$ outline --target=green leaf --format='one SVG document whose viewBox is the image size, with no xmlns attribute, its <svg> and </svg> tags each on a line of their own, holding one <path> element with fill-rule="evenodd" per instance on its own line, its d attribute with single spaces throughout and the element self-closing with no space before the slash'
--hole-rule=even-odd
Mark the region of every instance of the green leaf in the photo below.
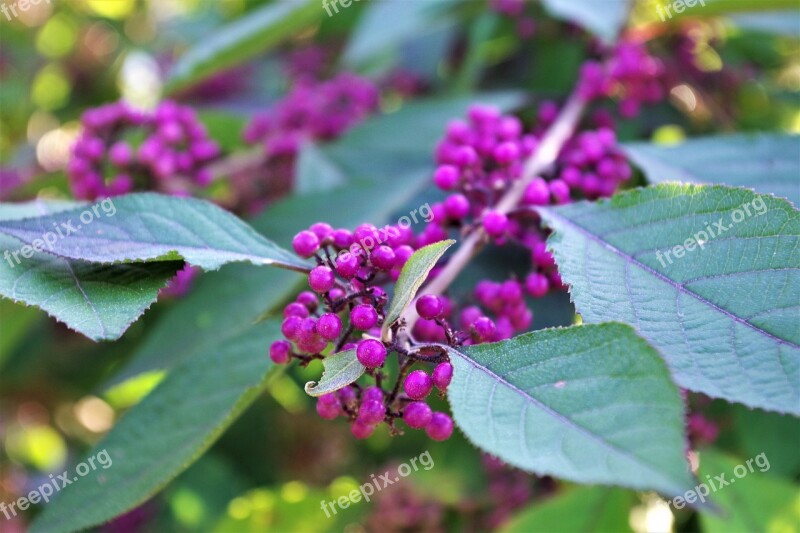
<svg viewBox="0 0 800 533">
<path fill-rule="evenodd" d="M 266 5 L 215 31 L 184 54 L 177 62 L 170 73 L 165 88 L 166 94 L 171 94 L 197 83 L 222 70 L 245 62 L 258 55 L 280 44 L 316 23 L 321 18 L 323 10 L 317 0 L 280 0 Z"/>
<path fill-rule="evenodd" d="M 705 512 L 700 515 L 702 530 L 707 533 L 728 533 L 738 531 L 795 531 L 800 520 L 800 509 L 797 488 L 791 484 L 764 473 L 764 467 L 769 465 L 769 457 L 765 455 L 757 456 L 742 460 L 710 450 L 700 452 L 699 478 L 703 480 L 715 502 L 722 508 L 722 516 Z M 728 484 L 723 486 L 720 474 Z"/>
<path fill-rule="evenodd" d="M 537 531 L 550 533 L 599 532 L 612 532 L 619 533 L 632 531 L 629 522 L 629 514 L 636 501 L 636 497 L 632 492 L 620 489 L 603 487 L 576 487 L 543 502 L 529 506 L 514 516 L 500 531 L 504 533 L 528 533 Z"/>
<path fill-rule="evenodd" d="M 352 349 L 331 355 L 323 359 L 324 372 L 318 384 L 313 381 L 307 382 L 305 386 L 306 393 L 312 396 L 317 397 L 336 391 L 354 382 L 363 375 L 366 369 L 358 360 L 356 354 L 356 350 Z"/>
<path fill-rule="evenodd" d="M 578 24 L 608 43 L 615 41 L 622 28 L 626 25 L 630 3 L 626 0 L 604 0 L 600 3 L 596 0 L 543 0 L 543 4 L 552 16 Z"/>
<path fill-rule="evenodd" d="M 217 272 L 204 274 L 189 294 L 173 305 L 151 329 L 148 336 L 129 362 L 109 384 L 116 384 L 141 373 L 156 369 L 168 369 L 184 358 L 193 357 L 196 350 L 201 350 L 220 336 L 257 320 L 265 310 L 270 309 L 296 296 L 303 287 L 307 287 L 307 279 L 292 272 L 281 269 L 266 269 L 247 264 L 233 264 Z M 322 219 L 337 227 L 353 228 L 366 221 L 377 224 L 390 221 L 390 216 L 407 203 L 415 195 L 418 187 L 430 177 L 419 175 L 416 182 L 408 180 L 397 180 L 384 184 L 371 184 L 355 183 L 341 189 L 288 198 L 271 205 L 267 211 L 253 222 L 253 226 L 262 233 L 275 236 L 279 243 L 289 245 L 293 236 L 299 231 Z"/>
<path fill-rule="evenodd" d="M 621 321 L 635 326 L 640 334 L 662 352 L 679 386 L 714 397 L 775 411 L 800 413 L 800 331 L 796 315 L 800 298 L 800 214 L 787 201 L 766 195 L 759 196 L 748 190 L 723 187 L 666 184 L 619 194 L 609 200 L 594 203 L 580 202 L 555 208 L 538 208 L 546 224 L 554 230 L 548 242 L 578 310 L 585 322 Z M 728 228 L 721 236 L 713 229 L 718 224 Z"/>
<path fill-rule="evenodd" d="M 9 253 L 0 263 L 0 295 L 14 301 L 41 308 L 52 317 L 95 341 L 117 339 L 157 299 L 158 293 L 184 264 L 180 261 L 165 261 L 151 264 L 101 265 L 58 257 L 45 252 L 34 252 L 28 259 L 17 253 L 18 263 L 12 254 L 23 251 L 23 243 L 11 236 L 0 234 L 0 249 Z M 0 204 L 0 221 L 11 222 L 38 215 L 57 214 L 77 207 L 75 203 L 37 201 L 24 204 Z"/>
<path fill-rule="evenodd" d="M 430 272 L 442 256 L 455 242 L 454 240 L 446 240 L 422 247 L 412 255 L 403 267 L 396 283 L 393 296 L 387 310 L 381 334 L 385 337 L 390 328 L 400 317 L 415 297 L 418 291 L 427 278 Z"/>
<path fill-rule="evenodd" d="M 453 18 L 440 16 L 443 10 L 450 2 L 410 2 L 406 0 L 382 0 L 367 5 L 356 29 L 351 37 L 343 54 L 343 62 L 352 67 L 364 67 L 374 62 L 375 58 L 388 54 L 397 54 L 403 44 L 414 39 L 419 39 L 422 35 L 456 25 Z M 329 0 L 329 4 L 337 4 L 333 0 Z M 386 23 L 392 21 L 391 25 Z"/>
<path fill-rule="evenodd" d="M 279 331 L 275 324 L 265 323 L 251 327 L 234 338 L 221 339 L 176 368 L 147 396 L 124 416 L 88 455 L 89 458 L 105 449 L 113 463 L 107 469 L 99 468 L 64 488 L 43 510 L 32 526 L 32 531 L 62 532 L 74 531 L 100 524 L 140 504 L 157 492 L 199 457 L 264 389 L 266 374 L 272 365 L 266 353 L 269 339 L 278 337 Z"/>
<path fill-rule="evenodd" d="M 752 457 L 763 452 L 769 457 L 770 465 L 769 475 L 782 476 L 788 479 L 795 479 L 800 473 L 800 456 L 797 452 L 797 445 L 800 441 L 800 424 L 797 419 L 789 415 L 782 415 L 756 410 L 751 410 L 739 405 L 733 405 L 733 430 L 736 435 L 740 450 Z"/>
<path fill-rule="evenodd" d="M 450 349 L 454 373 L 448 394 L 457 425 L 478 447 L 517 467 L 543 475 L 551 475 L 583 483 L 612 484 L 638 489 L 654 489 L 669 495 L 679 494 L 694 484 L 683 451 L 685 447 L 683 403 L 664 363 L 656 351 L 625 324 L 607 323 L 536 331 L 503 342 L 465 347 L 461 352 Z"/>
<path fill-rule="evenodd" d="M 652 184 L 670 181 L 717 184 L 752 188 L 757 192 L 774 194 L 788 199 L 796 206 L 800 206 L 800 185 L 797 180 L 800 175 L 800 135 L 756 134 L 742 134 L 691 139 L 674 146 L 661 146 L 648 143 L 631 143 L 623 145 L 623 149 L 644 172 Z"/>
<path fill-rule="evenodd" d="M 41 241 L 46 235 L 51 235 L 56 241 L 45 251 L 62 257 L 104 264 L 121 262 L 172 261 L 183 259 L 189 263 L 212 271 L 227 263 L 245 261 L 261 265 L 274 265 L 305 271 L 310 268 L 309 264 L 299 259 L 293 254 L 279 247 L 233 215 L 211 203 L 202 200 L 149 193 L 139 193 L 104 200 L 90 207 L 81 207 L 28 219 L 0 221 L 0 232 L 30 244 Z M 63 231 L 63 238 L 56 234 L 55 230 Z"/>
</svg>

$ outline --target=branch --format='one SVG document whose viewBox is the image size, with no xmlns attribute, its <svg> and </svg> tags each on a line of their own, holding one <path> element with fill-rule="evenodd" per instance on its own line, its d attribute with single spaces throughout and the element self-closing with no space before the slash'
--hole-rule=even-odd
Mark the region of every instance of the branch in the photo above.
<svg viewBox="0 0 800 533">
<path fill-rule="evenodd" d="M 575 90 L 570 97 L 556 120 L 546 132 L 537 149 L 526 162 L 520 179 L 513 183 L 511 187 L 493 208 L 505 214 L 517 207 L 529 183 L 553 165 L 566 141 L 570 138 L 587 104 Z M 485 231 L 480 226 L 464 240 L 437 277 L 420 292 L 420 296 L 427 294 L 439 295 L 444 292 L 488 241 Z M 406 320 L 408 331 L 412 329 L 419 317 L 414 306 L 408 306 L 402 318 Z"/>
</svg>

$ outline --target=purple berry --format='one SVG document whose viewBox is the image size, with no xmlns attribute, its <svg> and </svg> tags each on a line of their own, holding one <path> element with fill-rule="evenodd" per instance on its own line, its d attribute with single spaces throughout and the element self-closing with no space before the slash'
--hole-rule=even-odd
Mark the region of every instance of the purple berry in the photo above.
<svg viewBox="0 0 800 533">
<path fill-rule="evenodd" d="M 359 409 L 357 420 L 365 424 L 374 425 L 383 421 L 385 414 L 385 408 L 382 402 L 371 400 L 363 401 Z"/>
<path fill-rule="evenodd" d="M 381 245 L 373 250 L 370 256 L 370 260 L 375 267 L 381 270 L 387 271 L 392 269 L 395 264 L 396 257 L 394 251 L 388 245 Z"/>
<path fill-rule="evenodd" d="M 297 340 L 298 336 L 299 328 L 303 318 L 296 316 L 288 316 L 282 323 L 281 329 L 282 333 L 287 339 L 292 340 Z"/>
<path fill-rule="evenodd" d="M 404 390 L 409 397 L 416 400 L 422 400 L 431 392 L 433 385 L 433 381 L 430 375 L 428 375 L 424 370 L 416 370 L 407 375 L 404 382 Z"/>
<path fill-rule="evenodd" d="M 296 297 L 296 302 L 301 304 L 307 308 L 311 312 L 315 311 L 319 305 L 319 301 L 316 295 L 309 291 L 303 291 Z"/>
<path fill-rule="evenodd" d="M 456 186 L 460 178 L 458 169 L 452 165 L 440 165 L 437 169 L 434 175 L 434 181 L 439 188 L 443 190 L 451 190 Z"/>
<path fill-rule="evenodd" d="M 356 255 L 348 251 L 340 254 L 336 259 L 335 267 L 338 274 L 345 279 L 351 279 L 356 276 L 360 268 L 360 261 Z"/>
<path fill-rule="evenodd" d="M 534 272 L 527 276 L 525 283 L 526 289 L 529 295 L 536 298 L 544 296 L 549 291 L 549 281 L 546 275 Z"/>
<path fill-rule="evenodd" d="M 351 432 L 355 438 L 360 439 L 365 439 L 369 437 L 373 432 L 375 427 L 374 425 L 366 424 L 360 421 L 356 420 L 351 425 Z"/>
<path fill-rule="evenodd" d="M 427 425 L 425 429 L 427 434 L 432 440 L 439 441 L 447 440 L 452 434 L 454 426 L 451 418 L 447 414 L 439 412 L 434 412 L 429 423 Z"/>
<path fill-rule="evenodd" d="M 362 392 L 362 401 L 372 401 L 383 402 L 384 398 L 384 393 L 382 389 L 376 386 L 373 386 L 366 389 Z"/>
<path fill-rule="evenodd" d="M 493 339 L 496 329 L 495 323 L 487 317 L 483 316 L 478 319 L 473 323 L 473 327 L 479 339 L 484 342 L 490 341 Z"/>
<path fill-rule="evenodd" d="M 293 239 L 292 245 L 296 253 L 303 258 L 307 258 L 313 256 L 319 248 L 320 243 L 318 237 L 312 231 L 300 231 Z"/>
<path fill-rule="evenodd" d="M 430 423 L 433 413 L 430 407 L 425 402 L 415 401 L 406 405 L 403 411 L 403 419 L 411 428 L 418 429 L 424 428 Z"/>
<path fill-rule="evenodd" d="M 385 362 L 387 354 L 386 348 L 380 341 L 373 339 L 367 339 L 360 342 L 357 351 L 357 357 L 360 363 L 368 368 L 376 368 L 381 366 Z"/>
<path fill-rule="evenodd" d="M 353 308 L 350 314 L 351 322 L 356 329 L 363 330 L 368 330 L 372 328 L 377 324 L 378 318 L 377 312 L 373 306 L 368 304 L 362 304 Z"/>
<path fill-rule="evenodd" d="M 495 159 L 499 164 L 506 165 L 518 159 L 520 154 L 517 144 L 513 142 L 504 142 L 496 147 L 494 150 L 493 155 Z"/>
<path fill-rule="evenodd" d="M 441 316 L 444 308 L 441 299 L 434 295 L 423 295 L 416 301 L 416 309 L 422 319 L 433 320 Z"/>
<path fill-rule="evenodd" d="M 311 289 L 318 293 L 324 293 L 330 290 L 335 284 L 335 276 L 332 270 L 326 266 L 318 266 L 311 270 L 309 277 L 309 285 Z"/>
<path fill-rule="evenodd" d="M 309 230 L 316 235 L 320 242 L 324 241 L 328 237 L 332 234 L 334 230 L 329 224 L 321 222 L 317 222 L 310 227 Z"/>
<path fill-rule="evenodd" d="M 521 300 L 523 296 L 521 284 L 514 280 L 508 280 L 501 284 L 499 295 L 507 304 L 517 302 Z"/>
<path fill-rule="evenodd" d="M 282 340 L 272 343 L 269 351 L 271 360 L 277 364 L 284 364 L 288 363 L 291 357 L 291 344 L 287 341 Z"/>
<path fill-rule="evenodd" d="M 304 305 L 298 302 L 293 302 L 284 307 L 284 317 L 287 318 L 291 316 L 297 316 L 295 317 L 305 318 L 309 316 L 309 309 Z"/>
<path fill-rule="evenodd" d="M 540 177 L 536 177 L 529 183 L 524 192 L 522 200 L 524 204 L 533 205 L 547 205 L 550 200 L 550 191 L 546 181 Z"/>
<path fill-rule="evenodd" d="M 484 228 L 489 235 L 495 238 L 502 237 L 508 229 L 509 223 L 508 219 L 506 215 L 497 211 L 489 210 L 483 215 L 483 222 Z"/>
<path fill-rule="evenodd" d="M 444 203 L 444 210 L 449 218 L 455 220 L 461 220 L 469 214 L 470 208 L 469 200 L 463 194 L 454 194 L 447 198 Z"/>
<path fill-rule="evenodd" d="M 327 340 L 332 341 L 337 339 L 341 333 L 342 329 L 342 322 L 338 315 L 331 313 L 324 313 L 319 319 L 316 326 L 317 332 L 321 337 Z"/>
<path fill-rule="evenodd" d="M 437 365 L 434 369 L 432 376 L 433 382 L 436 387 L 443 391 L 446 390 L 450 383 L 453 375 L 453 367 L 451 363 L 447 362 L 444 362 Z"/>
<path fill-rule="evenodd" d="M 341 406 L 338 398 L 332 393 L 326 394 L 319 397 L 316 406 L 316 410 L 320 417 L 329 420 L 337 418 L 341 413 Z"/>
</svg>

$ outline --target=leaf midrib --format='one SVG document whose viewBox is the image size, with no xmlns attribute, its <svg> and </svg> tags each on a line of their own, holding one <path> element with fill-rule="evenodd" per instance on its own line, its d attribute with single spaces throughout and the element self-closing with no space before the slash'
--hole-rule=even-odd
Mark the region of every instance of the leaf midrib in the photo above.
<svg viewBox="0 0 800 533">
<path fill-rule="evenodd" d="M 495 385 L 502 384 L 523 398 L 565 425 L 571 427 L 614 452 L 631 460 L 635 463 L 643 466 L 660 478 L 670 480 L 662 473 L 655 469 L 640 457 L 604 439 L 592 431 L 568 417 L 560 413 L 533 396 L 529 394 L 516 385 L 511 383 L 488 368 L 478 363 L 462 352 L 442 345 L 450 351 L 457 354 L 472 367 L 484 373 L 494 381 Z M 668 481 L 679 494 L 682 490 L 679 485 L 674 485 L 674 481 Z"/>
</svg>

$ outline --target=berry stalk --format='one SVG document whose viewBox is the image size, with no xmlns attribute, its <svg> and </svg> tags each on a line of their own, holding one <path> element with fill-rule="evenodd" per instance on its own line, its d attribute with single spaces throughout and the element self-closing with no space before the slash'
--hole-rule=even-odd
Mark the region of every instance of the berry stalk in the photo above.
<svg viewBox="0 0 800 533">
<path fill-rule="evenodd" d="M 533 179 L 548 169 L 556 160 L 560 151 L 575 129 L 588 102 L 576 89 L 571 95 L 555 121 L 547 130 L 538 147 L 525 163 L 522 175 L 496 204 L 493 210 L 506 215 L 519 204 L 527 187 Z M 472 259 L 488 241 L 488 237 L 483 227 L 477 227 L 462 243 L 438 275 L 426 287 L 421 290 L 420 295 L 442 295 Z M 407 325 L 407 331 L 411 331 L 414 325 L 420 317 L 414 306 L 409 306 L 403 317 Z"/>
</svg>

